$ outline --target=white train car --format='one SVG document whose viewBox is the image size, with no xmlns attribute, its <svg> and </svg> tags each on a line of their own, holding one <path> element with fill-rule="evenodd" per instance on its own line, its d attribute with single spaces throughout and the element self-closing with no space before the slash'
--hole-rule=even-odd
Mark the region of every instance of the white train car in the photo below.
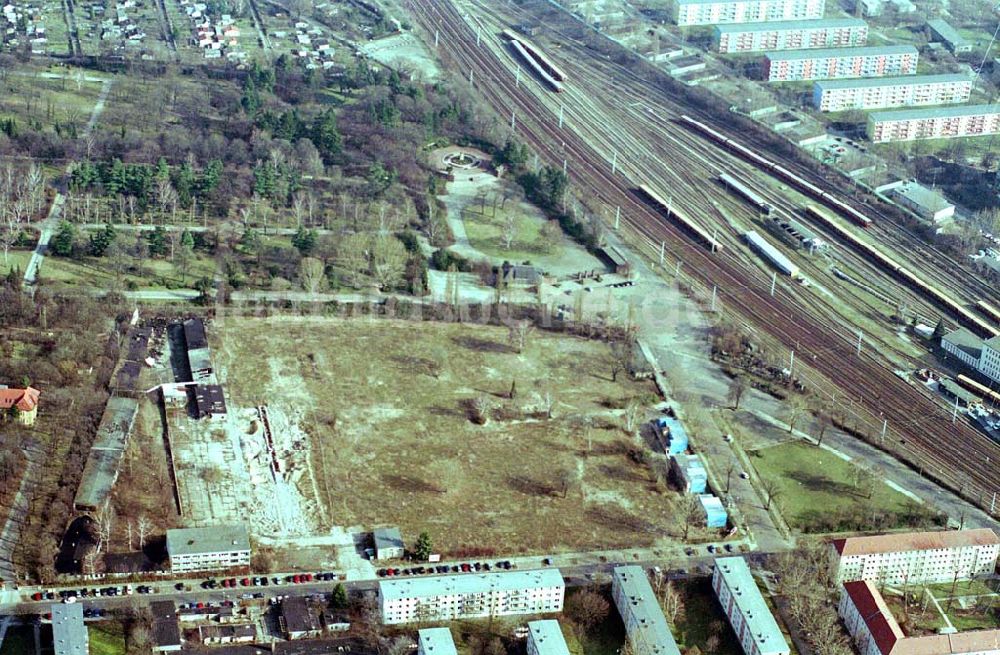
<svg viewBox="0 0 1000 655">
<path fill-rule="evenodd" d="M 799 274 L 799 268 L 774 246 L 755 231 L 747 231 L 744 236 L 751 248 L 757 252 L 766 259 L 781 272 L 792 277 L 797 277 Z"/>
</svg>

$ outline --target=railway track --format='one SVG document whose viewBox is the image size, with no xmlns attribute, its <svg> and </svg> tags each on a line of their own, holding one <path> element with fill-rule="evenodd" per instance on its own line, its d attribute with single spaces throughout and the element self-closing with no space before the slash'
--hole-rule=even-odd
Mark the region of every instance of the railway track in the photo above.
<svg viewBox="0 0 1000 655">
<path fill-rule="evenodd" d="M 560 130 L 545 91 L 533 92 L 525 83 L 516 88 L 508 65 L 490 49 L 476 47 L 476 31 L 450 2 L 425 3 L 408 0 L 409 10 L 429 34 L 438 29 L 444 37 L 440 57 L 456 71 L 473 70 L 476 86 L 502 117 L 514 114 L 517 133 L 552 162 L 571 161 L 568 171 L 574 182 L 592 192 L 609 207 L 621 206 L 624 223 L 645 255 L 655 258 L 663 241 L 672 260 L 684 260 L 686 269 L 704 286 L 719 285 L 722 302 L 747 322 L 769 333 L 828 380 L 835 381 L 839 388 L 817 379 L 814 387 L 851 412 L 871 430 L 888 420 L 887 441 L 917 468 L 942 480 L 982 504 L 998 489 L 998 475 L 981 462 L 1000 457 L 1000 448 L 966 424 L 951 424 L 948 415 L 925 393 L 899 380 L 876 352 L 856 357 L 854 331 L 846 334 L 820 316 L 810 316 L 791 294 L 769 295 L 769 282 L 755 265 L 727 252 L 713 254 L 694 242 L 676 226 L 671 225 L 636 195 L 635 185 L 612 173 L 606 155 L 595 150 L 590 137 L 607 131 L 620 115 L 603 115 L 595 126 L 595 116 L 577 115 L 583 126 Z M 681 152 L 672 153 L 681 159 L 670 171 L 678 183 L 678 202 L 697 207 L 704 205 L 704 196 L 691 191 L 690 183 L 704 183 L 685 169 L 703 165 Z M 595 74 L 582 57 L 576 57 L 565 63 L 573 80 L 592 79 Z M 709 212 L 715 220 L 727 220 L 717 209 Z M 568 92 L 562 102 L 570 105 L 576 95 Z M 649 149 L 645 157 L 658 157 L 657 150 Z M 736 238 L 720 233 L 720 239 Z"/>
</svg>

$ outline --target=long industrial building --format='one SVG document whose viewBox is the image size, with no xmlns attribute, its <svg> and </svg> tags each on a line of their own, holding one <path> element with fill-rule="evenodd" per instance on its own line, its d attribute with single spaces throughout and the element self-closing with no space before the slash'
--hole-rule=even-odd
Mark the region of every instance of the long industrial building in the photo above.
<svg viewBox="0 0 1000 655">
<path fill-rule="evenodd" d="M 962 580 L 993 573 L 1000 553 L 1000 539 L 990 528 L 968 530 L 893 534 L 839 539 L 832 541 L 831 564 L 833 579 L 838 583 L 860 580 L 870 580 L 880 584 L 927 583 L 951 582 L 956 579 Z"/>
<path fill-rule="evenodd" d="M 403 579 L 379 582 L 379 602 L 382 622 L 387 625 L 429 621 L 446 621 L 464 618 L 559 612 L 563 609 L 565 583 L 558 569 L 536 570 Z"/>
<path fill-rule="evenodd" d="M 872 142 L 878 143 L 938 138 L 949 138 L 995 134 L 1000 132 L 1000 105 L 985 104 L 935 108 L 902 110 L 870 113 L 868 119 L 868 135 Z"/>
<path fill-rule="evenodd" d="M 966 74 L 920 75 L 867 79 L 829 80 L 814 82 L 813 104 L 820 111 L 842 111 L 856 109 L 875 109 L 965 103 L 970 99 L 974 79 Z"/>
<path fill-rule="evenodd" d="M 867 44 L 868 28 L 866 21 L 856 18 L 833 18 L 829 19 L 786 21 L 746 24 L 715 25 L 712 44 L 716 51 L 724 54 L 750 52 L 861 46 Z"/>
<path fill-rule="evenodd" d="M 920 636 L 907 636 L 902 630 L 875 584 L 868 580 L 845 583 L 837 609 L 860 655 L 1000 655 L 1000 630 L 978 630 Z"/>
<path fill-rule="evenodd" d="M 716 558 L 712 581 L 712 587 L 746 655 L 789 655 L 790 648 L 760 591 L 744 558 L 739 557 Z"/>
<path fill-rule="evenodd" d="M 672 0 L 671 5 L 672 20 L 680 26 L 708 25 L 730 23 L 749 23 L 771 21 L 784 21 L 822 18 L 825 10 L 825 0 Z"/>
<path fill-rule="evenodd" d="M 612 591 L 614 600 L 626 629 L 627 638 L 635 655 L 681 655 L 643 567 L 631 565 L 616 567 L 612 572 Z"/>
<path fill-rule="evenodd" d="M 855 48 L 811 49 L 770 52 L 765 55 L 764 67 L 764 80 L 775 82 L 804 81 L 830 79 L 881 77 L 916 74 L 919 50 L 909 45 L 894 46 L 870 46 Z"/>
</svg>

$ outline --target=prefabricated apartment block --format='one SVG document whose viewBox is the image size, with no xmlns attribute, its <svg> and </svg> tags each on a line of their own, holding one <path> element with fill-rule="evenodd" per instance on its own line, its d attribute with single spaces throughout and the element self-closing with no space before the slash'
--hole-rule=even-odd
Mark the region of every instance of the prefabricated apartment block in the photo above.
<svg viewBox="0 0 1000 655">
<path fill-rule="evenodd" d="M 457 650 L 450 629 L 446 627 L 437 627 L 418 630 L 418 646 L 417 655 L 457 655 Z"/>
<path fill-rule="evenodd" d="M 854 48 L 838 48 L 779 51 L 766 53 L 763 67 L 765 80 L 775 82 L 786 82 L 831 79 L 883 77 L 916 74 L 919 50 L 909 45 L 893 46 L 870 46 Z"/>
<path fill-rule="evenodd" d="M 831 544 L 832 577 L 838 584 L 855 580 L 869 580 L 882 584 L 910 584 L 951 582 L 956 579 L 965 580 L 978 576 L 993 573 L 1000 553 L 1000 538 L 989 528 L 967 530 L 894 534 L 836 539 Z"/>
<path fill-rule="evenodd" d="M 558 612 L 562 611 L 565 589 L 565 583 L 558 569 L 458 575 L 380 581 L 378 594 L 382 622 L 386 624 L 399 624 L 420 621 L 445 621 L 463 618 Z"/>
<path fill-rule="evenodd" d="M 635 565 L 615 567 L 612 576 L 612 593 L 626 630 L 627 637 L 635 655 L 681 655 L 664 615 L 643 568 Z"/>
<path fill-rule="evenodd" d="M 815 82 L 813 92 L 813 106 L 821 111 L 842 111 L 856 109 L 871 109 L 963 103 L 969 101 L 972 89 L 973 79 L 969 74 L 957 73 L 956 74 L 922 75 L 867 79 L 827 80 Z"/>
<path fill-rule="evenodd" d="M 712 587 L 740 643 L 745 655 L 789 655 L 790 648 L 759 589 L 744 558 L 739 557 L 716 558 L 712 581 Z"/>
<path fill-rule="evenodd" d="M 724 23 L 748 23 L 770 21 L 782 21 L 823 18 L 825 10 L 825 0 L 672 0 L 670 9 L 673 21 L 679 26 L 710 25 Z"/>
<path fill-rule="evenodd" d="M 251 557 L 249 537 L 246 527 L 242 525 L 223 525 L 201 528 L 175 529 L 166 530 L 166 546 L 170 561 L 171 571 L 175 573 L 195 571 L 228 569 L 249 566 Z"/>
<path fill-rule="evenodd" d="M 528 622 L 527 655 L 570 655 L 559 621 L 552 619 Z"/>
<path fill-rule="evenodd" d="M 868 27 L 864 20 L 856 18 L 831 18 L 831 19 L 784 21 L 744 24 L 724 24 L 714 26 L 713 46 L 716 51 L 725 54 L 748 52 L 862 46 L 867 43 Z"/>
<path fill-rule="evenodd" d="M 1000 133 L 1000 105 L 986 104 L 879 112 L 870 113 L 868 117 L 868 135 L 872 142 L 878 143 L 927 139 L 986 135 Z"/>
</svg>

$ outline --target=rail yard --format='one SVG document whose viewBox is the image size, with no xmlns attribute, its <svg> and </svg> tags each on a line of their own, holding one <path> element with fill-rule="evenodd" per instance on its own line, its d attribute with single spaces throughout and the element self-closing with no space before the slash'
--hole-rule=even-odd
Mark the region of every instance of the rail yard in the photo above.
<svg viewBox="0 0 1000 655">
<path fill-rule="evenodd" d="M 702 289 L 716 289 L 723 308 L 775 340 L 811 369 L 808 380 L 816 391 L 830 398 L 850 399 L 850 411 L 871 435 L 884 430 L 884 445 L 917 467 L 983 504 L 998 488 L 998 475 L 982 462 L 995 461 L 1000 447 L 964 422 L 953 423 L 945 409 L 927 391 L 900 379 L 893 369 L 903 350 L 886 332 L 878 299 L 856 289 L 838 289 L 839 302 L 802 285 L 784 285 L 772 297 L 770 271 L 742 242 L 752 224 L 744 203 L 711 182 L 724 172 L 747 185 L 777 211 L 803 219 L 836 246 L 836 259 L 858 277 L 904 303 L 919 319 L 935 321 L 940 314 L 985 335 L 996 334 L 996 327 L 968 308 L 979 302 L 998 303 L 998 291 L 983 282 L 961 280 L 948 273 L 963 266 L 939 253 L 930 253 L 917 239 L 874 206 L 861 210 L 837 196 L 824 179 L 794 161 L 768 166 L 755 154 L 763 149 L 759 137 L 727 135 L 712 116 L 701 117 L 669 94 L 655 79 L 628 69 L 590 43 L 601 39 L 542 3 L 526 3 L 520 10 L 504 9 L 508 16 L 501 16 L 489 3 L 408 3 L 411 13 L 428 33 L 439 31 L 448 47 L 440 50 L 442 60 L 472 81 L 503 121 L 506 116 L 517 137 L 529 143 L 552 164 L 564 164 L 570 177 L 613 212 L 618 208 L 634 246 L 668 271 L 680 262 L 686 275 Z M 515 69 L 519 65 L 502 43 L 512 10 L 522 20 L 547 25 L 545 36 L 533 38 L 566 72 L 562 93 L 516 80 Z M 860 234 L 808 207 L 820 201 L 865 231 Z M 683 123 L 701 122 L 706 129 L 733 140 L 752 157 Z M 861 320 L 842 303 L 857 303 L 863 307 Z M 816 275 L 818 265 L 803 266 L 802 275 Z"/>
</svg>

